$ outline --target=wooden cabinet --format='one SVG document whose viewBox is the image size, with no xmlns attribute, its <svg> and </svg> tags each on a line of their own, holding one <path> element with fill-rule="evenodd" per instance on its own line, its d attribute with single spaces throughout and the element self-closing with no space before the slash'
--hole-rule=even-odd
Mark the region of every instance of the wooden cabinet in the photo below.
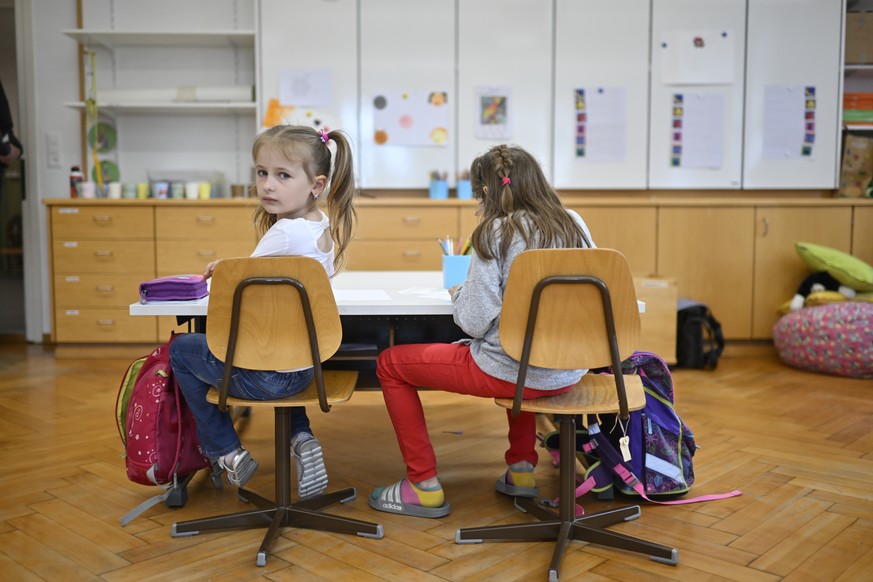
<svg viewBox="0 0 873 582">
<path fill-rule="evenodd" d="M 799 285 L 811 272 L 795 252 L 795 243 L 799 241 L 819 244 L 851 253 L 852 207 L 778 207 L 760 207 L 756 208 L 754 278 L 754 285 L 751 338 L 756 339 L 770 338 L 773 325 L 779 318 L 777 309 L 794 295 Z"/>
<path fill-rule="evenodd" d="M 737 208 L 703 207 L 680 207 L 660 207 L 658 214 L 657 272 L 659 276 L 674 278 L 677 283 L 678 297 L 694 299 L 706 303 L 721 323 L 726 338 L 750 338 L 751 324 L 754 254 L 754 241 L 752 235 L 754 224 L 754 208 L 750 206 Z"/>
<path fill-rule="evenodd" d="M 419 205 L 358 207 L 358 223 L 356 235 L 348 250 L 348 270 L 441 270 L 441 252 L 436 239 L 450 237 L 457 241 L 459 237 L 459 210 L 457 206 L 426 204 Z"/>
<path fill-rule="evenodd" d="M 105 343 L 128 342 L 154 342 L 156 330 L 155 317 L 131 318 L 128 314 L 128 304 L 138 300 L 138 283 L 155 275 L 154 234 L 154 214 L 151 208 L 85 207 L 70 205 L 52 207 L 50 216 L 53 312 L 54 316 L 53 339 L 57 342 L 90 342 Z"/>
<path fill-rule="evenodd" d="M 595 244 L 599 247 L 616 249 L 624 254 L 634 275 L 647 276 L 656 272 L 656 226 L 657 214 L 656 207 L 654 205 L 641 207 L 589 206 L 571 206 L 572 209 L 579 213 L 588 226 Z"/>
<path fill-rule="evenodd" d="M 209 262 L 220 258 L 250 256 L 256 245 L 256 237 L 252 219 L 254 207 L 230 208 L 211 207 L 203 205 L 182 208 L 156 207 L 156 256 L 158 277 L 186 273 L 201 273 Z"/>
<path fill-rule="evenodd" d="M 856 257 L 873 266 L 873 207 L 854 207 L 854 212 L 852 232 L 852 254 Z"/>
</svg>

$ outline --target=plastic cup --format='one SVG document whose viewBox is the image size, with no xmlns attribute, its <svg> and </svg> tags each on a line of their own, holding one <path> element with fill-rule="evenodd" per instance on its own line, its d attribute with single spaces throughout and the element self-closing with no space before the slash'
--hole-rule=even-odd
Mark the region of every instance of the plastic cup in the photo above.
<svg viewBox="0 0 873 582">
<path fill-rule="evenodd" d="M 471 255 L 443 255 L 442 260 L 443 280 L 445 289 L 448 289 L 458 284 L 463 283 L 466 279 L 470 264 L 471 259 Z"/>
<path fill-rule="evenodd" d="M 198 185 L 198 195 L 200 199 L 209 199 L 211 192 L 211 183 L 207 182 L 200 182 Z"/>
<path fill-rule="evenodd" d="M 78 197 L 83 198 L 91 199 L 96 198 L 96 183 L 91 181 L 85 181 L 77 183 Z"/>
<path fill-rule="evenodd" d="M 449 190 L 448 181 L 444 180 L 435 180 L 431 181 L 429 189 L 429 197 L 432 199 L 447 199 Z"/>
<path fill-rule="evenodd" d="M 107 197 L 111 199 L 120 199 L 122 194 L 122 186 L 120 182 L 110 182 L 107 186 Z"/>
</svg>

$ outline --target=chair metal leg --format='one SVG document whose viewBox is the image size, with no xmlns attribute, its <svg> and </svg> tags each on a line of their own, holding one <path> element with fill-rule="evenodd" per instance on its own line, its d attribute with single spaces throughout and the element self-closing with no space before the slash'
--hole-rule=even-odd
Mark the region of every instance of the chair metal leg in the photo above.
<svg viewBox="0 0 873 582">
<path fill-rule="evenodd" d="M 275 452 L 276 472 L 275 501 L 241 487 L 238 496 L 244 501 L 249 501 L 258 506 L 256 510 L 186 521 L 173 524 L 171 532 L 173 537 L 191 536 L 206 531 L 233 529 L 268 528 L 256 557 L 257 566 L 265 566 L 274 541 L 283 527 L 293 527 L 354 534 L 364 537 L 379 539 L 385 536 L 382 525 L 319 512 L 322 507 L 338 502 L 345 502 L 356 498 L 355 488 L 348 488 L 294 504 L 290 503 L 291 493 L 290 426 L 290 408 L 275 408 Z"/>
<path fill-rule="evenodd" d="M 560 415 L 560 473 L 559 477 L 560 505 L 557 514 L 539 505 L 536 500 L 517 498 L 515 503 L 518 508 L 541 520 L 537 523 L 531 523 L 457 529 L 456 543 L 477 543 L 487 540 L 537 540 L 550 539 L 556 542 L 549 570 L 549 581 L 558 581 L 560 567 L 569 540 L 576 540 L 644 554 L 657 561 L 672 565 L 678 563 L 678 549 L 602 529 L 620 522 L 634 520 L 640 516 L 640 509 L 638 505 L 612 509 L 576 518 L 575 511 L 575 420 L 573 415 Z"/>
</svg>

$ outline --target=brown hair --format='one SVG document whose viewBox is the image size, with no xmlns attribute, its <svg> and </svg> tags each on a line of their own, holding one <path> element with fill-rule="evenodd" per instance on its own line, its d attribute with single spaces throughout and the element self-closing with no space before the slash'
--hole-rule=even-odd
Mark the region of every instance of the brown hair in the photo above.
<svg viewBox="0 0 873 582">
<path fill-rule="evenodd" d="M 356 212 L 353 204 L 356 191 L 350 141 L 344 132 L 337 130 L 327 132 L 327 137 L 336 144 L 335 159 L 331 167 L 331 152 L 319 131 L 307 126 L 277 125 L 260 133 L 253 142 L 252 159 L 256 159 L 261 148 L 268 145 L 280 149 L 288 160 L 299 163 L 310 180 L 314 180 L 316 176 L 323 175 L 327 177 L 329 185 L 326 195 L 327 213 L 330 224 L 330 233 L 335 245 L 334 267 L 338 273 L 345 264 L 345 251 L 352 237 L 356 221 Z M 270 214 L 259 206 L 253 218 L 258 237 L 262 237 L 277 221 L 276 215 Z M 310 203 L 314 205 L 318 202 L 313 198 Z"/>
<path fill-rule="evenodd" d="M 493 147 L 471 163 L 471 184 L 474 195 L 481 203 L 481 219 L 471 236 L 472 247 L 481 258 L 488 260 L 495 259 L 493 250 L 499 247 L 501 256 L 505 256 L 515 233 L 520 233 L 528 248 L 584 248 L 592 246 L 582 228 L 566 210 L 556 192 L 547 181 L 537 160 L 528 152 L 517 146 L 503 144 Z M 495 230 L 495 223 L 499 224 L 499 228 Z M 500 240 L 493 240 L 497 234 Z"/>
</svg>

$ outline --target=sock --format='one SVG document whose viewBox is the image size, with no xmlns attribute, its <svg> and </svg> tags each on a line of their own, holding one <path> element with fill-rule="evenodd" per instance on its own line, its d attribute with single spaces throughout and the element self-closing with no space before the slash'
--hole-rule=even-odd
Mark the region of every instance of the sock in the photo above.
<svg viewBox="0 0 873 582">
<path fill-rule="evenodd" d="M 535 488 L 536 486 L 534 475 L 534 467 L 527 464 L 520 464 L 510 465 L 508 472 L 509 480 L 512 485 L 528 488 Z"/>
<path fill-rule="evenodd" d="M 406 480 L 410 487 L 410 491 L 416 495 L 418 500 L 416 504 L 426 507 L 439 507 L 443 505 L 445 501 L 444 491 L 441 485 L 438 485 L 434 488 L 422 488 L 408 480 Z M 405 498 L 403 502 L 407 502 Z"/>
<path fill-rule="evenodd" d="M 232 462 L 236 457 L 242 450 L 241 448 L 236 450 L 229 453 L 223 457 L 224 466 L 228 467 L 232 466 Z"/>
</svg>

